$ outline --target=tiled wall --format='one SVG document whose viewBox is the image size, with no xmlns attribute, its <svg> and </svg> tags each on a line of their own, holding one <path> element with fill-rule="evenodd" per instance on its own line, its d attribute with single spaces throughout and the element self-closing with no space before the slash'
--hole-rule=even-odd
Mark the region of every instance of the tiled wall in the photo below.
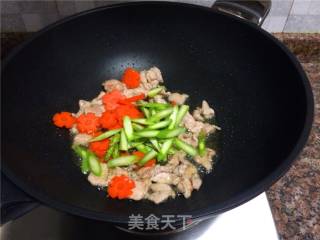
<svg viewBox="0 0 320 240">
<path fill-rule="evenodd" d="M 57 20 L 75 13 L 101 6 L 107 5 L 115 3 L 125 2 L 125 0 L 110 1 L 106 0 L 102 1 L 86 0 L 74 0 L 70 1 L 58 0 L 43 0 L 34 1 L 26 0 L 22 1 L 10 0 L 1 0 L 1 30 L 4 32 L 13 32 L 36 31 Z M 320 0 L 272 0 L 272 8 L 263 26 L 263 28 L 271 32 L 320 32 Z M 178 0 L 176 1 L 191 3 L 211 7 L 215 0 Z"/>
<path fill-rule="evenodd" d="M 320 0 L 273 0 L 271 10 L 263 26 L 267 30 L 271 32 L 320 32 Z"/>
</svg>

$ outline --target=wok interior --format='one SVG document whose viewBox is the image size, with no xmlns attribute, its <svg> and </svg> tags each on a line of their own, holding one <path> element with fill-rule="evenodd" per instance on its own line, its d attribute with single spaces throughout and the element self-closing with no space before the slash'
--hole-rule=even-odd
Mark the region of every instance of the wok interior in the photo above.
<svg viewBox="0 0 320 240">
<path fill-rule="evenodd" d="M 111 221 L 128 219 L 128 215 L 139 213 L 143 215 L 180 214 L 190 213 L 194 215 L 215 211 L 227 201 L 254 186 L 272 173 L 288 156 L 295 145 L 302 130 L 306 113 L 306 98 L 300 77 L 285 53 L 269 39 L 255 29 L 223 15 L 189 7 L 141 5 L 94 12 L 58 25 L 35 39 L 10 60 L 3 72 L 3 164 L 26 188 L 41 197 L 45 195 L 49 198 L 59 202 L 62 209 L 71 206 L 86 209 L 88 213 L 96 213 L 95 217 Z M 193 193 L 190 199 L 178 198 L 158 205 L 148 202 L 120 201 L 106 198 L 106 193 L 91 186 L 74 163 L 74 157 L 70 148 L 70 138 L 66 130 L 56 129 L 51 123 L 51 118 L 54 113 L 63 110 L 76 112 L 78 99 L 91 99 L 97 94 L 103 81 L 112 78 L 118 78 L 124 69 L 129 66 L 139 69 L 149 68 L 154 65 L 162 70 L 167 89 L 188 93 L 190 97 L 189 103 L 193 106 L 199 105 L 204 98 L 216 111 L 218 125 L 222 127 L 217 162 L 213 172 L 205 177 L 200 190 Z"/>
</svg>

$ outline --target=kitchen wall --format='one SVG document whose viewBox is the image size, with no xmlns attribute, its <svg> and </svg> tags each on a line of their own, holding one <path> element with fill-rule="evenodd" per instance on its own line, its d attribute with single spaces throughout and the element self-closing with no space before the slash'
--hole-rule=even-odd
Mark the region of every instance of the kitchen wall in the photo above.
<svg viewBox="0 0 320 240">
<path fill-rule="evenodd" d="M 123 2 L 122 0 L 114 1 L 74 0 L 70 1 L 54 0 L 31 1 L 29 0 L 20 1 L 12 0 L 0 0 L 1 6 L 1 32 L 22 32 L 26 31 L 30 32 L 38 30 L 57 20 L 75 13 L 101 6 Z M 320 32 L 320 0 L 272 0 L 272 8 L 268 17 L 263 25 L 263 28 L 271 32 Z M 184 2 L 196 4 L 209 7 L 213 4 L 215 0 L 176 0 L 179 2 Z"/>
</svg>

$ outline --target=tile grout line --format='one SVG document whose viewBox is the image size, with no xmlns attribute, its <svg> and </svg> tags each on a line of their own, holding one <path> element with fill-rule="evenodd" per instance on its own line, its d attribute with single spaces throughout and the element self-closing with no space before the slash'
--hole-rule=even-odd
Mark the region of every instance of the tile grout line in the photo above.
<svg viewBox="0 0 320 240">
<path fill-rule="evenodd" d="M 282 32 L 284 32 L 289 18 L 290 17 L 293 6 L 295 0 L 293 0 L 291 3 L 290 9 L 288 14 L 286 18 L 286 19 Z"/>
</svg>

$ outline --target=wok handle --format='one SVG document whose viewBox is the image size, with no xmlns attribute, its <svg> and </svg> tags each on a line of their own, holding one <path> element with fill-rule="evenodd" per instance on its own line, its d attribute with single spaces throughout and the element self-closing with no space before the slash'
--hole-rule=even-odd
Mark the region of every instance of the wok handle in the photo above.
<svg viewBox="0 0 320 240">
<path fill-rule="evenodd" d="M 22 216 L 30 211 L 40 204 L 21 190 L 16 186 L 1 172 L 1 222 L 0 220 L 1 225 L 6 223 L 12 220 L 14 220 Z"/>
<path fill-rule="evenodd" d="M 218 0 L 213 4 L 212 8 L 216 9 L 216 10 L 236 16 L 242 19 L 246 20 L 259 26 L 261 26 L 263 23 L 271 8 L 271 0 L 250 0 L 246 1 L 232 0 Z"/>
</svg>

